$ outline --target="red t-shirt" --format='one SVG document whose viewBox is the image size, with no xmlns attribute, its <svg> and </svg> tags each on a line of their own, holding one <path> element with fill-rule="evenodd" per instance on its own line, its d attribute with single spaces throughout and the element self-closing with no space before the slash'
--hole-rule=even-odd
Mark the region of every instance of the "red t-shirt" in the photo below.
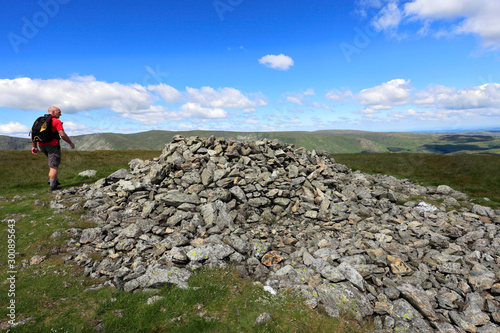
<svg viewBox="0 0 500 333">
<path fill-rule="evenodd" d="M 63 130 L 62 122 L 57 118 L 53 117 L 52 118 L 52 127 L 51 131 L 55 133 L 56 131 Z M 59 143 L 59 139 L 56 138 L 52 140 L 51 141 L 42 143 L 43 142 L 38 142 L 39 146 L 50 145 L 58 145 Z"/>
</svg>

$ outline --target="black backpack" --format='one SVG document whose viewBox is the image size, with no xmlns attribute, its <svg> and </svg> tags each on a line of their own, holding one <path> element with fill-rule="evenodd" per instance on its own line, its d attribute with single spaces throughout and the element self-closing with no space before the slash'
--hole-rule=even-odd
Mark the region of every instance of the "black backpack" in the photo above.
<svg viewBox="0 0 500 333">
<path fill-rule="evenodd" d="M 32 127 L 30 133 L 33 142 L 48 142 L 54 139 L 59 139 L 58 133 L 52 131 L 52 119 L 53 117 L 47 114 L 38 118 L 37 118 Z"/>
</svg>

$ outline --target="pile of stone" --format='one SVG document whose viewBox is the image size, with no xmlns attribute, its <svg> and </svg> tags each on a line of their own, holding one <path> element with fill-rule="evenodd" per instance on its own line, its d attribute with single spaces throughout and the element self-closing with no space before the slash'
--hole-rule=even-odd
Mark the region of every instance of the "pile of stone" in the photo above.
<svg viewBox="0 0 500 333">
<path fill-rule="evenodd" d="M 389 176 L 353 172 L 326 153 L 311 151 L 270 140 L 239 142 L 224 139 L 175 136 L 158 158 L 145 161 L 136 159 L 129 162 L 130 170 L 122 169 L 91 185 L 59 192 L 51 205 L 56 209 L 88 209 L 84 218 L 97 223 L 95 228 L 67 230 L 74 237 L 67 243 L 73 254 L 72 260 L 85 267 L 85 273 L 94 278 L 103 278 L 116 287 L 131 292 L 172 284 L 186 289 L 192 270 L 207 266 L 234 266 L 241 276 L 261 280 L 271 292 L 284 288 L 295 290 L 303 295 L 307 306 L 313 308 L 322 307 L 331 317 L 350 311 L 360 318 L 372 318 L 378 331 L 439 332 L 500 332 L 500 212 L 474 204 L 465 195 L 446 186 L 425 187 Z"/>
</svg>

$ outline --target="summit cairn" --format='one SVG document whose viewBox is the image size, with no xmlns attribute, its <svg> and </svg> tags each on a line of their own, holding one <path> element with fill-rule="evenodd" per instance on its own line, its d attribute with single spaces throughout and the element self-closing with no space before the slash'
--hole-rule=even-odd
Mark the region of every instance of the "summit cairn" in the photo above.
<svg viewBox="0 0 500 333">
<path fill-rule="evenodd" d="M 240 275 L 262 281 L 270 290 L 291 289 L 301 294 L 309 308 L 322 307 L 331 317 L 351 311 L 358 319 L 373 317 L 377 331 L 440 332 L 500 332 L 500 212 L 471 203 L 465 195 L 447 186 L 426 187 L 385 175 L 371 175 L 352 171 L 334 160 L 328 153 L 312 151 L 269 140 L 241 142 L 212 137 L 206 138 L 175 136 L 158 157 L 147 161 L 136 159 L 129 162 L 129 169 L 119 170 L 93 184 L 59 192 L 51 206 L 88 209 L 83 218 L 96 223 L 94 229 L 68 229 L 73 238 L 67 243 L 74 262 L 85 267 L 85 274 L 93 278 L 105 278 L 106 284 L 131 292 L 156 288 L 167 283 L 186 289 L 192 271 L 200 267 L 233 265 Z"/>
</svg>

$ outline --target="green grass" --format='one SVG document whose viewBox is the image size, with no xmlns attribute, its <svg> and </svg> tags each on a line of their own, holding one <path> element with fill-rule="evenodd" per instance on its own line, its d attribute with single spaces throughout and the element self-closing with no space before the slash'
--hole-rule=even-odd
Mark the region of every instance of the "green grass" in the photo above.
<svg viewBox="0 0 500 333">
<path fill-rule="evenodd" d="M 134 158 L 147 159 L 158 157 L 162 151 L 147 150 L 141 151 L 132 150 L 122 151 L 112 151 L 108 150 L 100 151 L 72 151 L 63 150 L 62 155 L 62 163 L 59 169 L 59 178 L 63 180 L 63 186 L 66 187 L 76 186 L 105 177 L 120 168 L 128 168 L 128 162 Z M 37 156 L 33 155 L 30 151 L 0 151 L 0 158 L 3 162 L 0 165 L 0 172 L 3 178 L 0 184 L 0 194 L 5 195 L 15 194 L 19 191 L 38 190 L 44 188 L 48 189 L 47 183 L 48 179 L 48 171 L 47 158 L 41 153 Z M 97 171 L 96 177 L 90 178 L 78 176 L 79 173 L 91 169 Z"/>
<path fill-rule="evenodd" d="M 448 185 L 458 191 L 465 193 L 477 203 L 496 209 L 500 209 L 500 155 L 469 155 L 451 156 L 428 154 L 398 154 L 382 153 L 380 154 L 333 154 L 335 161 L 345 165 L 352 169 L 374 174 L 378 173 L 391 175 L 401 178 L 406 178 L 426 186 Z M 490 199 L 490 201 L 485 200 L 484 198 Z"/>
<path fill-rule="evenodd" d="M 11 332 L 91 332 L 100 327 L 104 332 L 301 332 L 364 332 L 372 328 L 369 323 L 359 324 L 348 316 L 339 320 L 328 317 L 319 311 L 306 309 L 299 297 L 290 293 L 281 293 L 277 296 L 273 296 L 251 281 L 239 278 L 232 268 L 222 269 L 205 269 L 195 272 L 189 280 L 190 289 L 182 290 L 172 287 L 162 287 L 158 295 L 164 297 L 149 306 L 145 303 L 151 295 L 140 293 L 126 293 L 107 287 L 95 290 L 95 286 L 103 282 L 84 276 L 83 268 L 65 260 L 67 241 L 72 237 L 65 231 L 71 228 L 86 228 L 94 226 L 80 218 L 84 211 L 64 210 L 62 214 L 51 209 L 49 204 L 55 195 L 48 193 L 47 176 L 48 169 L 45 156 L 33 156 L 29 151 L 0 151 L 0 195 L 7 198 L 8 202 L 0 200 L 0 302 L 0 329 L 6 329 L 9 319 L 7 305 L 14 298 L 16 306 L 15 313 L 17 322 L 29 319 L 25 324 L 12 328 Z M 59 176 L 63 189 L 100 179 L 120 168 L 128 168 L 128 162 L 134 158 L 148 159 L 159 156 L 160 151 L 63 151 L 63 158 Z M 8 252 L 8 221 L 15 219 L 15 296 L 10 295 Z M 254 321 L 262 312 L 269 312 L 274 319 L 262 327 L 254 327 Z M 97 175 L 91 179 L 78 176 L 79 172 L 89 169 L 98 170 Z M 46 257 L 42 263 L 30 265 L 30 260 L 35 256 Z M 58 237 L 53 237 L 55 232 L 61 233 Z"/>
</svg>

